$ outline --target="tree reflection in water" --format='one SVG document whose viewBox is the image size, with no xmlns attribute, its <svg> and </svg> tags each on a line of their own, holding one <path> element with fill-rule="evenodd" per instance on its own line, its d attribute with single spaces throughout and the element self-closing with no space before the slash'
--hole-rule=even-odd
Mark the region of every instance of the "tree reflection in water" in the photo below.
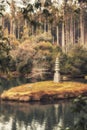
<svg viewBox="0 0 87 130">
<path fill-rule="evenodd" d="M 71 111 L 71 103 L 69 103 L 65 102 L 67 103 L 50 104 L 43 105 L 38 103 L 38 104 L 19 103 L 1 103 L 0 112 L 0 130 L 60 130 L 60 126 L 64 128 L 65 128 L 70 125 L 71 126 L 73 126 L 74 120 L 74 116 Z"/>
<path fill-rule="evenodd" d="M 7 78 L 9 79 L 5 78 L 0 78 L 0 93 L 1 93 L 5 90 L 9 89 L 13 87 L 17 86 L 27 83 L 31 82 L 29 81 L 31 80 L 23 77 L 16 77 L 18 78 L 14 77 L 12 78 Z"/>
</svg>

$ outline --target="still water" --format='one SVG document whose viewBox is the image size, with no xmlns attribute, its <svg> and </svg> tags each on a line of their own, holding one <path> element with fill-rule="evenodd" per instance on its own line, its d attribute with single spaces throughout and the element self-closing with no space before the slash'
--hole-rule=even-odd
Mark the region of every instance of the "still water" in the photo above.
<svg viewBox="0 0 87 130">
<path fill-rule="evenodd" d="M 61 127 L 65 128 L 69 126 L 73 126 L 74 121 L 76 117 L 72 114 L 71 109 L 71 103 L 68 102 L 64 103 L 61 102 L 56 104 L 37 104 L 19 103 L 5 103 L 5 102 L 0 104 L 0 130 L 60 130 L 60 126 Z"/>
<path fill-rule="evenodd" d="M 0 93 L 1 93 L 5 90 L 7 90 L 12 87 L 19 86 L 17 85 L 25 84 L 30 82 L 30 79 L 28 79 L 23 77 L 19 77 L 17 78 L 12 78 L 8 79 L 4 78 L 0 78 Z"/>
<path fill-rule="evenodd" d="M 53 104 L 47 104 L 35 103 L 31 104 L 27 103 L 21 103 L 5 102 L 1 102 L 0 105 L 0 130 L 60 130 L 60 127 L 65 128 L 69 126 L 73 126 L 74 123 L 77 117 L 76 115 L 72 114 L 72 111 L 71 106 L 72 106 L 70 102 L 60 102 Z M 0 92 L 1 94 L 3 90 L 11 88 L 11 87 L 23 84 L 29 82 L 28 79 L 18 78 L 13 78 L 15 79 L 8 80 L 4 79 L 0 79 Z"/>
</svg>

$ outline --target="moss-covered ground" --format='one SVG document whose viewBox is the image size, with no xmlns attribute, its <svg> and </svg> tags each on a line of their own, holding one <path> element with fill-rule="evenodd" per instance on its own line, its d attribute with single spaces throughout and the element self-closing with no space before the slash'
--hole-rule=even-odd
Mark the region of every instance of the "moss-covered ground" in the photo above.
<svg viewBox="0 0 87 130">
<path fill-rule="evenodd" d="M 20 86 L 18 86 L 7 91 L 4 91 L 1 96 L 1 99 L 4 100 L 20 101 L 45 101 L 52 100 L 50 101 L 56 100 L 68 98 L 72 98 L 78 96 L 82 94 L 86 95 L 87 93 L 87 84 L 79 82 L 65 82 L 55 83 L 51 81 L 43 81 L 45 82 L 40 82 L 27 84 Z"/>
</svg>

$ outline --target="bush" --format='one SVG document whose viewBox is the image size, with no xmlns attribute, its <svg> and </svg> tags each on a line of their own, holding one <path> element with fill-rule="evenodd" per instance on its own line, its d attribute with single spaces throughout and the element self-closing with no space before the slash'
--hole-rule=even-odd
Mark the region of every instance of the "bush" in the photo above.
<svg viewBox="0 0 87 130">
<path fill-rule="evenodd" d="M 71 51 L 67 53 L 69 54 L 62 55 L 61 66 L 61 72 L 64 74 L 68 74 L 74 77 L 76 77 L 80 75 L 86 75 L 87 73 L 87 50 L 81 46 L 75 46 L 70 50 Z"/>
<path fill-rule="evenodd" d="M 52 44 L 52 36 L 50 32 L 44 32 L 46 33 L 41 33 L 35 36 L 34 35 L 30 37 L 31 41 L 32 41 L 33 38 L 33 42 L 37 43 L 42 42 L 51 42 Z"/>
<path fill-rule="evenodd" d="M 28 73 L 30 73 L 32 70 L 33 65 L 32 67 L 33 61 L 32 60 L 35 53 L 35 49 L 33 48 L 31 42 L 30 44 L 30 40 L 29 42 L 28 40 L 24 42 L 17 47 L 19 48 L 15 48 L 17 49 L 11 51 L 11 54 L 16 64 L 16 71 L 17 71 L 23 74 Z"/>
<path fill-rule="evenodd" d="M 4 37 L 1 25 L 0 27 L 0 71 L 4 73 L 6 73 L 4 72 L 8 73 L 10 61 L 11 60 L 10 51 L 11 47 L 10 49 L 9 39 L 6 37 Z"/>
<path fill-rule="evenodd" d="M 34 70 L 36 70 L 40 72 L 41 76 L 45 78 L 47 80 L 49 78 L 53 78 L 54 73 L 55 61 L 57 56 L 59 56 L 60 60 L 60 73 L 64 75 L 69 75 L 73 77 L 75 77 L 82 76 L 87 74 L 87 50 L 81 46 L 77 45 L 79 46 L 75 45 L 70 51 L 69 50 L 67 54 L 63 53 L 60 47 L 53 45 L 49 42 L 41 41 L 37 43 L 32 40 L 32 42 L 29 38 L 22 43 L 17 45 L 17 47 L 11 50 L 10 53 L 12 59 L 11 66 L 13 71 L 16 65 L 16 69 L 16 70 L 22 73 L 34 73 L 33 69 Z M 12 64 L 14 67 L 13 69 Z M 44 73 L 41 72 L 44 71 Z M 3 54 L 5 54 L 4 52 Z M 13 65 L 14 63 L 15 65 Z M 50 75 L 49 73 L 50 71 Z"/>
<path fill-rule="evenodd" d="M 28 60 L 25 64 L 25 62 L 21 62 L 17 68 L 18 71 L 23 75 L 30 73 L 32 69 L 32 60 Z"/>
<path fill-rule="evenodd" d="M 54 46 L 49 42 L 40 42 L 38 43 L 37 44 L 35 48 L 36 52 L 36 53 L 33 60 L 34 60 L 33 64 L 34 70 L 36 68 L 39 72 L 40 70 L 40 69 L 44 71 L 42 72 L 40 72 L 42 77 L 47 80 L 48 79 L 53 78 L 54 67 L 55 65 L 55 60 L 58 53 L 58 51 L 59 53 L 61 49 L 58 48 L 60 47 Z M 46 73 L 43 73 L 44 72 Z"/>
</svg>

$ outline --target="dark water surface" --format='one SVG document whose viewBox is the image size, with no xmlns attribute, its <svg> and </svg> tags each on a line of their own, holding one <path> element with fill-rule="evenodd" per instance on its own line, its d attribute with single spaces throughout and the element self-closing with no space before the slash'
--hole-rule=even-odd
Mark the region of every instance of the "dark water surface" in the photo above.
<svg viewBox="0 0 87 130">
<path fill-rule="evenodd" d="M 6 102 L 2 102 L 0 105 L 0 130 L 60 130 L 60 126 L 61 127 L 65 128 L 69 126 L 73 126 L 74 121 L 76 120 L 76 116 L 72 114 L 71 109 L 71 103 L 67 102 L 64 103 L 62 102 L 54 104 L 42 104 L 36 103 L 32 104 L 24 103 L 18 103 Z"/>
</svg>

